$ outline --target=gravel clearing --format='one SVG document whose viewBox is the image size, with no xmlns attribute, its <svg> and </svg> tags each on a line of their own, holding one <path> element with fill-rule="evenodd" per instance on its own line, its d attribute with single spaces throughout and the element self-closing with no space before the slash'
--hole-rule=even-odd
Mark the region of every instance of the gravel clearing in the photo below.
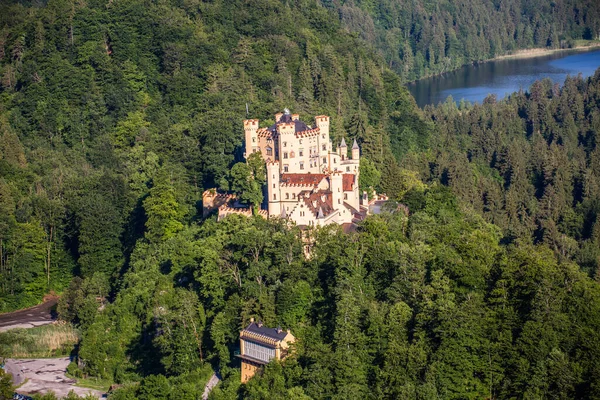
<svg viewBox="0 0 600 400">
<path fill-rule="evenodd" d="M 76 381 L 66 376 L 66 369 L 70 361 L 68 357 L 61 358 L 39 359 L 6 359 L 6 370 L 14 376 L 14 381 L 19 383 L 25 381 L 17 390 L 18 393 L 30 395 L 39 393 L 42 394 L 52 391 L 60 398 L 65 397 L 72 389 L 78 396 L 82 396 L 92 393 L 95 397 L 102 398 L 104 393 L 96 390 L 74 386 Z"/>
</svg>

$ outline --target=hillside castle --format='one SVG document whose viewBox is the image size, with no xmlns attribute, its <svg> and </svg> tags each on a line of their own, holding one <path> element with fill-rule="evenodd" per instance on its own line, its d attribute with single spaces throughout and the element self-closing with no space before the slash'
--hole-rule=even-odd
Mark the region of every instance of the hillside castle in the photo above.
<svg viewBox="0 0 600 400">
<path fill-rule="evenodd" d="M 308 227 L 325 225 L 335 223 L 347 226 L 359 221 L 367 214 L 369 205 L 366 194 L 361 198 L 359 187 L 360 148 L 355 140 L 349 152 L 344 138 L 335 151 L 329 135 L 330 117 L 322 115 L 315 117 L 315 123 L 312 127 L 301 121 L 298 114 L 292 114 L 287 111 L 275 114 L 275 124 L 260 129 L 258 119 L 249 119 L 244 121 L 245 140 L 245 159 L 253 153 L 260 152 L 266 163 L 267 185 L 263 207 L 258 214 L 267 217 L 279 217 L 293 221 L 296 225 Z M 218 208 L 220 219 L 231 213 L 250 215 L 250 209 L 236 202 L 235 195 L 218 193 L 213 189 L 205 192 L 203 198 L 205 215 Z"/>
</svg>

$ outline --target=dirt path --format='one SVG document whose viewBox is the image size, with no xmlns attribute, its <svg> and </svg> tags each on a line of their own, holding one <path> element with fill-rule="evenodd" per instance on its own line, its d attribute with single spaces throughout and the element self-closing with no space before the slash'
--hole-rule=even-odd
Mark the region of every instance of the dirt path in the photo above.
<svg viewBox="0 0 600 400">
<path fill-rule="evenodd" d="M 47 301 L 37 306 L 26 309 L 16 311 L 9 313 L 0 314 L 0 332 L 16 328 L 29 328 L 52 323 L 54 319 L 51 310 L 57 303 L 57 299 L 55 298 Z"/>
<path fill-rule="evenodd" d="M 9 359 L 5 360 L 5 364 L 6 370 L 15 376 L 15 385 L 25 382 L 17 389 L 18 393 L 27 395 L 38 394 L 43 394 L 52 391 L 60 398 L 65 397 L 70 391 L 74 391 L 78 396 L 84 396 L 90 394 L 102 399 L 103 393 L 97 390 L 79 387 L 75 386 L 76 381 L 67 377 L 65 373 L 70 360 L 67 356 L 62 358 L 42 359 Z"/>
</svg>

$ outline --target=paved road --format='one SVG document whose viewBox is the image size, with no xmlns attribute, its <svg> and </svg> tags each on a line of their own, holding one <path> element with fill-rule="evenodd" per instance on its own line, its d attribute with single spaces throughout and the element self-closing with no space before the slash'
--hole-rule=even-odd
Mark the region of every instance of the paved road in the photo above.
<svg viewBox="0 0 600 400">
<path fill-rule="evenodd" d="M 218 374 L 214 373 L 209 380 L 206 385 L 202 396 L 202 400 L 207 400 L 210 393 L 215 386 L 220 382 L 220 378 Z"/>
<path fill-rule="evenodd" d="M 9 313 L 0 314 L 0 332 L 15 328 L 30 328 L 36 326 L 48 324 L 53 321 L 53 317 L 51 313 L 51 308 L 57 303 L 57 299 L 51 299 L 40 305 L 33 307 Z"/>
</svg>

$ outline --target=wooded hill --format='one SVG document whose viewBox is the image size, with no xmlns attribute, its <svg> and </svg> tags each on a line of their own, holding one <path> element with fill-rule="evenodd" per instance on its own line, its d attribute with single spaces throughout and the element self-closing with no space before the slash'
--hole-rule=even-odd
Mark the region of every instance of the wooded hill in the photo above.
<svg viewBox="0 0 600 400">
<path fill-rule="evenodd" d="M 125 384 L 113 399 L 176 399 L 197 397 L 213 367 L 225 378 L 212 398 L 599 398 L 600 294 L 598 286 L 598 135 L 600 75 L 587 80 L 569 79 L 563 89 L 542 82 L 502 103 L 490 98 L 481 106 L 447 104 L 419 111 L 402 82 L 451 66 L 494 55 L 515 48 L 596 35 L 598 22 L 593 2 L 540 4 L 511 2 L 453 5 L 445 2 L 348 4 L 257 0 L 233 1 L 60 0 L 45 2 L 3 1 L 0 11 L 0 312 L 35 304 L 50 290 L 63 293 L 58 315 L 76 325 L 83 337 L 69 373 Z M 313 259 L 304 260 L 299 232 L 276 221 L 236 218 L 201 221 L 201 192 L 206 188 L 228 185 L 241 150 L 246 103 L 251 116 L 271 123 L 273 113 L 288 107 L 308 121 L 316 114 L 331 115 L 333 141 L 357 138 L 363 151 L 361 187 L 374 187 L 409 207 L 409 216 L 392 202 L 384 215 L 366 220 L 354 234 L 345 235 L 332 226 L 318 233 Z M 235 353 L 239 331 L 253 317 L 291 329 L 299 340 L 296 355 L 240 388 Z M 415 61 L 402 63 L 409 47 Z M 105 298 L 107 306 L 99 312 L 98 298 Z M 501 33 L 490 20 L 505 22 Z"/>
</svg>

